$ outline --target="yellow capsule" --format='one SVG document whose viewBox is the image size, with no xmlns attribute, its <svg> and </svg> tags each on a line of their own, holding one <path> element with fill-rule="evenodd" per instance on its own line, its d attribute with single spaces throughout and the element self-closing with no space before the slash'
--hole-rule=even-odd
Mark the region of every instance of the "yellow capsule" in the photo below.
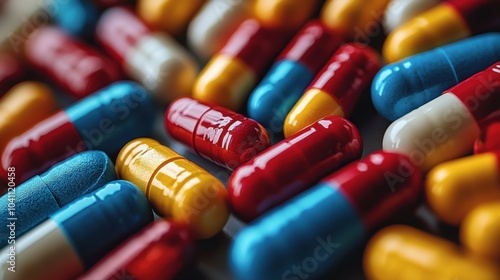
<svg viewBox="0 0 500 280">
<path fill-rule="evenodd" d="M 459 225 L 466 215 L 475 207 L 483 203 L 500 199 L 499 157 L 500 155 L 497 151 L 496 153 L 485 153 L 467 157 L 443 163 L 433 168 L 428 174 L 425 182 L 427 202 L 437 216 L 447 223 L 454 225 Z"/>
<path fill-rule="evenodd" d="M 500 261 L 500 200 L 494 202 L 483 204 L 476 208 L 467 215 L 462 224 L 460 230 L 460 237 L 462 244 L 472 252 L 480 256 L 497 260 L 495 261 Z"/>
<path fill-rule="evenodd" d="M 55 112 L 58 106 L 52 91 L 46 85 L 36 82 L 22 82 L 13 87 L 4 95 L 0 101 L 0 153 L 4 149 L 6 144 L 13 138 L 19 135 L 50 115 Z"/>
<path fill-rule="evenodd" d="M 367 36 L 372 36 L 373 32 L 380 30 L 379 21 L 382 17 L 387 6 L 390 0 L 328 0 L 323 6 L 321 13 L 321 19 L 328 27 L 344 34 L 347 38 L 351 38 L 356 41 Z"/>
<path fill-rule="evenodd" d="M 384 58 L 387 63 L 392 63 L 412 55 L 417 54 L 447 44 L 469 37 L 471 34 L 467 24 L 452 6 L 446 3 L 441 3 L 435 7 L 421 14 L 392 31 L 387 38 L 383 47 L 383 54 Z"/>
<path fill-rule="evenodd" d="M 171 0 L 138 0 L 137 7 L 137 13 L 145 22 L 149 27 L 155 30 L 161 30 L 173 35 L 178 35 L 186 30 L 189 23 L 199 9 L 204 4 L 205 0 L 191 0 L 187 1 Z"/>
<path fill-rule="evenodd" d="M 467 280 L 500 280 L 500 269 L 487 260 L 479 260 L 470 255 L 464 253 L 455 244 L 408 226 L 394 225 L 381 230 L 372 237 L 367 246 L 364 253 L 364 271 L 369 280 L 384 280 L 391 279 L 406 280 L 435 279 L 450 280 L 454 279 Z"/>
<path fill-rule="evenodd" d="M 170 216 L 175 220 L 185 223 L 198 239 L 210 238 L 222 230 L 228 218 L 229 214 L 226 202 L 226 191 L 222 183 L 206 171 L 175 152 L 152 139 L 142 138 L 132 141 L 123 147 L 118 156 L 116 163 L 116 167 L 119 177 L 132 182 L 138 186 L 146 195 L 157 213 L 163 216 Z"/>
<path fill-rule="evenodd" d="M 295 30 L 301 27 L 312 15 L 318 4 L 318 0 L 306 0 L 308 1 L 300 0 L 256 0 L 254 4 L 254 13 L 256 17 L 264 26 L 272 28 L 285 28 Z"/>
</svg>

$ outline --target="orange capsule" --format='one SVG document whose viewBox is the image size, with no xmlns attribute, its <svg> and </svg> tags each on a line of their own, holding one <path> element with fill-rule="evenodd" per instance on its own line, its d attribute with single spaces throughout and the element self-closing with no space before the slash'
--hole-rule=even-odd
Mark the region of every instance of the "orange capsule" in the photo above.
<svg viewBox="0 0 500 280">
<path fill-rule="evenodd" d="M 272 28 L 287 28 L 295 30 L 301 27 L 312 15 L 318 5 L 319 0 L 306 0 L 308 1 L 300 0 L 256 0 L 254 4 L 254 12 L 255 16 L 264 26 Z"/>
</svg>

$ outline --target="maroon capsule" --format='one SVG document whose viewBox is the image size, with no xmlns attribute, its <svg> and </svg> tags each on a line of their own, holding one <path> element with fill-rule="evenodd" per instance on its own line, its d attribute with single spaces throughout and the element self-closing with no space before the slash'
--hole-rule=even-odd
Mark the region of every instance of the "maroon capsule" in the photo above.
<svg viewBox="0 0 500 280">
<path fill-rule="evenodd" d="M 250 161 L 236 169 L 230 177 L 228 184 L 229 203 L 236 214 L 245 221 L 253 220 L 268 210 L 284 202 L 313 185 L 320 179 L 348 163 L 361 157 L 362 153 L 362 139 L 356 127 L 346 119 L 336 116 L 329 116 L 315 122 L 292 136 L 278 143 L 255 157 Z"/>
<path fill-rule="evenodd" d="M 28 62 L 40 72 L 44 74 L 64 90 L 73 96 L 78 99 L 82 98 L 120 79 L 121 75 L 120 68 L 115 62 L 84 43 L 66 34 L 60 29 L 53 27 L 44 27 L 36 31 L 25 44 L 25 51 Z"/>
<path fill-rule="evenodd" d="M 186 98 L 180 98 L 171 103 L 165 114 L 165 127 L 169 134 L 178 141 L 188 146 L 201 156 L 231 170 L 248 161 L 260 152 L 269 147 L 270 143 L 269 137 L 265 129 L 255 121 L 222 107 L 210 105 L 206 103 L 185 97 Z"/>
<path fill-rule="evenodd" d="M 480 137 L 475 141 L 474 146 L 474 153 L 476 154 L 500 150 L 500 111 L 497 111 L 487 118 L 479 123 L 481 131 Z"/>
<path fill-rule="evenodd" d="M 17 59 L 10 55 L 6 54 L 0 54 L 0 96 L 7 92 L 14 84 L 20 80 L 24 73 L 24 69 L 21 64 Z"/>
</svg>

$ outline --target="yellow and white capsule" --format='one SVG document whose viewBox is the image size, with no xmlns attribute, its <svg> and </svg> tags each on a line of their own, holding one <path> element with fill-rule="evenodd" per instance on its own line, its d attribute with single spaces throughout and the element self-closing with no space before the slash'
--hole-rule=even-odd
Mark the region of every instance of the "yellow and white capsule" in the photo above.
<svg viewBox="0 0 500 280">
<path fill-rule="evenodd" d="M 384 30 L 388 33 L 410 20 L 414 17 L 430 9 L 436 5 L 441 1 L 439 0 L 392 0 L 388 5 L 383 18 L 383 24 Z"/>
</svg>

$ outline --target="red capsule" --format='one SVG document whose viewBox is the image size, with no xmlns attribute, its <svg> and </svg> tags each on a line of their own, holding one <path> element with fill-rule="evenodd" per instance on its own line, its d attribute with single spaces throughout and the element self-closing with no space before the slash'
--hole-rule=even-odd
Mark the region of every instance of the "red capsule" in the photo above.
<svg viewBox="0 0 500 280">
<path fill-rule="evenodd" d="M 180 98 L 173 102 L 166 111 L 165 118 L 165 125 L 166 129 L 171 136 L 180 142 L 188 146 L 195 151 L 201 156 L 231 170 L 248 161 L 262 151 L 270 146 L 269 136 L 264 128 L 254 120 L 247 118 L 228 109 L 212 105 L 189 98 Z"/>
<path fill-rule="evenodd" d="M 479 125 L 481 132 L 480 137 L 475 141 L 474 146 L 474 153 L 476 154 L 493 151 L 500 150 L 500 111 L 498 111 L 493 114 L 483 121 L 479 123 Z"/>
<path fill-rule="evenodd" d="M 10 87 L 12 87 L 15 83 L 19 81 L 19 80 L 24 73 L 24 70 L 20 62 L 12 56 L 7 54 L 0 54 L 0 96 L 1 96 L 8 91 Z"/>
<path fill-rule="evenodd" d="M 126 279 L 146 280 L 153 279 L 173 279 L 179 271 L 183 269 L 188 264 L 192 262 L 194 250 L 192 239 L 186 227 L 180 224 L 164 220 L 157 220 L 145 228 L 140 232 L 127 240 L 108 254 L 89 270 L 78 278 L 80 280 L 88 279 L 89 280 L 99 279 L 103 280 Z"/>
<path fill-rule="evenodd" d="M 236 214 L 244 220 L 249 221 L 254 219 L 269 209 L 282 203 L 311 186 L 323 177 L 344 165 L 361 157 L 362 151 L 362 139 L 356 127 L 346 119 L 336 116 L 328 116 L 312 124 L 291 137 L 280 142 L 258 155 L 246 164 L 241 166 L 233 172 L 228 183 L 229 202 Z"/>
</svg>

